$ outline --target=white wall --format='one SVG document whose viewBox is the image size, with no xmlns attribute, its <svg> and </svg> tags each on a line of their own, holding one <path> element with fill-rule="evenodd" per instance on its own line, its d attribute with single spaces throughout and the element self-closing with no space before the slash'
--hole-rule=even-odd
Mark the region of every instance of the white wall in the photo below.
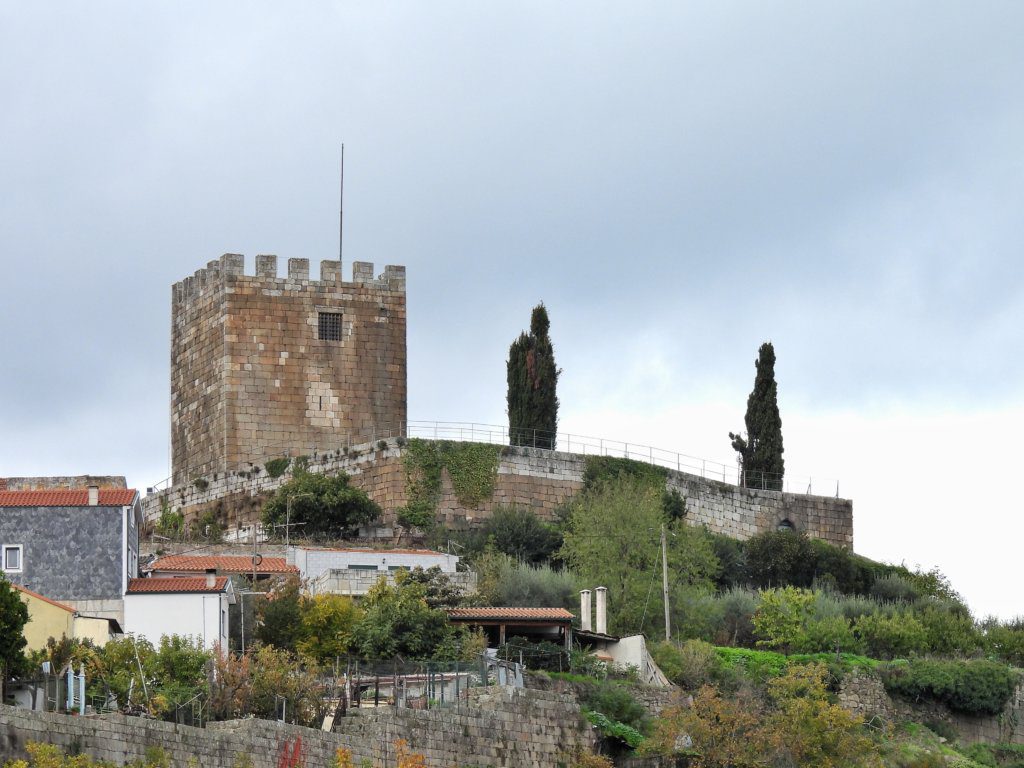
<svg viewBox="0 0 1024 768">
<path fill-rule="evenodd" d="M 294 556 L 290 551 L 288 560 L 299 568 L 302 579 L 316 579 L 322 574 L 332 569 L 345 569 L 356 565 L 365 566 L 375 566 L 380 572 L 387 572 L 391 567 L 410 568 L 421 567 L 425 569 L 438 565 L 444 573 L 454 573 L 459 560 L 458 556 L 441 553 L 426 552 L 413 554 L 399 550 L 337 550 L 294 548 Z"/>
<path fill-rule="evenodd" d="M 228 648 L 228 610 L 229 599 L 227 594 L 193 593 L 180 594 L 153 593 L 127 594 L 124 599 L 125 631 L 146 639 L 158 647 L 162 635 L 183 635 L 202 638 L 204 647 L 212 648 L 218 644 L 226 652 Z"/>
</svg>

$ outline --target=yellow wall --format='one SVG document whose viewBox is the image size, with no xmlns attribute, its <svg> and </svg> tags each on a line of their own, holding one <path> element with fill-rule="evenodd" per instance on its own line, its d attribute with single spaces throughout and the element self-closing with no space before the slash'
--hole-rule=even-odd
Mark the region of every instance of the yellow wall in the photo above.
<svg viewBox="0 0 1024 768">
<path fill-rule="evenodd" d="M 110 638 L 110 622 L 108 619 L 79 616 L 75 617 L 73 626 L 74 638 L 82 640 L 89 640 L 96 646 L 101 647 L 107 643 Z"/>
<path fill-rule="evenodd" d="M 22 600 L 27 604 L 29 612 L 29 621 L 24 628 L 24 633 L 27 643 L 26 650 L 37 650 L 45 647 L 47 640 L 51 637 L 58 639 L 64 636 L 73 637 L 73 613 L 68 611 L 63 608 L 24 592 L 20 592 Z"/>
</svg>

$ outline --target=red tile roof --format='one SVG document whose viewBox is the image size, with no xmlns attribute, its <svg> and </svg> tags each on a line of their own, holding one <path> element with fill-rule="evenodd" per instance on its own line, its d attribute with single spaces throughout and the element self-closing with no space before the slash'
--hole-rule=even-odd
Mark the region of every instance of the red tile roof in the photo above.
<svg viewBox="0 0 1024 768">
<path fill-rule="evenodd" d="M 0 507 L 82 507 L 89 506 L 89 488 L 67 490 L 65 489 L 21 491 L 0 490 Z M 136 489 L 99 489 L 99 506 L 127 506 L 133 504 L 137 494 Z"/>
<path fill-rule="evenodd" d="M 127 594 L 169 593 L 219 593 L 224 591 L 229 577 L 223 576 L 215 578 L 213 587 L 208 587 L 206 577 L 189 577 L 135 578 L 129 580 Z"/>
<path fill-rule="evenodd" d="M 205 556 L 170 555 L 159 558 L 148 569 L 155 571 L 169 571 L 191 573 L 203 573 L 211 568 L 222 573 L 232 573 L 249 574 L 253 573 L 252 556 L 229 556 L 225 555 Z M 262 557 L 262 561 L 255 568 L 256 575 L 298 573 L 299 569 L 293 565 L 288 565 L 286 558 L 280 557 Z"/>
<path fill-rule="evenodd" d="M 534 608 L 512 607 L 473 607 L 469 608 L 454 608 L 448 609 L 449 618 L 464 620 L 481 620 L 496 621 L 500 620 L 515 621 L 571 621 L 575 616 L 563 608 Z"/>
<path fill-rule="evenodd" d="M 69 613 L 75 613 L 76 609 L 62 603 L 58 602 L 12 582 L 11 586 L 23 593 L 59 608 Z"/>
</svg>

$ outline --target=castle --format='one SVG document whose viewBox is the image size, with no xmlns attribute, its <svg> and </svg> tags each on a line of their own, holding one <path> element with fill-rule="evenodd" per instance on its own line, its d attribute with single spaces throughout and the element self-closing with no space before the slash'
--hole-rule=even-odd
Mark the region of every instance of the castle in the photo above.
<svg viewBox="0 0 1024 768">
<path fill-rule="evenodd" d="M 258 517 L 263 500 L 290 477 L 269 472 L 268 459 L 305 455 L 310 472 L 346 473 L 384 509 L 381 520 L 363 535 L 388 539 L 402 534 L 398 511 L 427 502 L 438 522 L 451 529 L 481 525 L 498 505 L 528 507 L 543 520 L 553 521 L 561 505 L 583 489 L 589 455 L 497 445 L 484 457 L 487 469 L 476 478 L 488 491 L 468 500 L 448 470 L 442 470 L 428 499 L 415 479 L 416 454 L 407 443 L 406 284 L 404 267 L 388 266 L 374 279 L 372 263 L 354 262 L 352 282 L 342 282 L 340 261 L 321 261 L 320 280 L 310 280 L 308 259 L 289 259 L 287 277 L 278 277 L 276 256 L 256 256 L 256 276 L 243 275 L 244 257 L 229 253 L 172 287 L 171 387 L 172 485 L 143 499 L 144 518 L 154 524 L 166 508 L 181 510 L 189 520 L 212 512 L 227 531 L 246 531 Z M 780 527 L 793 528 L 837 545 L 853 547 L 853 502 L 839 498 L 750 489 L 677 469 L 665 471 L 666 489 L 678 491 L 686 500 L 688 521 L 740 539 Z"/>
<path fill-rule="evenodd" d="M 201 477 L 243 469 L 275 456 L 302 454 L 366 441 L 404 425 L 407 417 L 405 267 L 389 266 L 375 279 L 372 263 L 354 262 L 352 282 L 342 281 L 340 261 L 321 261 L 319 280 L 310 280 L 308 259 L 288 259 L 287 277 L 278 277 L 276 255 L 256 256 L 256 276 L 244 275 L 244 257 L 227 253 L 173 286 L 171 348 L 171 431 L 172 481 L 177 485 Z"/>
</svg>

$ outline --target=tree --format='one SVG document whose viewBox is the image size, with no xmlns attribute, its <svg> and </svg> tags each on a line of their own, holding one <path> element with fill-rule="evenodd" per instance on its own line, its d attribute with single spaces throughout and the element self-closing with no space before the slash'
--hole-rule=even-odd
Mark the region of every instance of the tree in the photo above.
<svg viewBox="0 0 1024 768">
<path fill-rule="evenodd" d="M 301 627 L 302 614 L 300 602 L 300 585 L 298 577 L 292 576 L 282 580 L 271 589 L 265 598 L 260 598 L 256 609 L 258 625 L 254 634 L 260 642 L 285 650 L 294 652 L 301 635 Z"/>
<path fill-rule="evenodd" d="M 362 490 L 351 486 L 348 475 L 342 473 L 334 476 L 312 473 L 297 467 L 293 478 L 281 486 L 263 508 L 263 521 L 265 526 L 273 532 L 274 526 L 289 524 L 295 526 L 304 536 L 346 537 L 354 528 L 378 518 L 382 509 Z"/>
<path fill-rule="evenodd" d="M 652 581 L 661 577 L 660 529 L 664 523 L 668 531 L 667 544 L 671 602 L 677 605 L 685 594 L 709 588 L 718 568 L 708 535 L 702 530 L 678 521 L 669 522 L 662 502 L 663 490 L 643 479 L 623 478 L 616 481 L 605 482 L 575 498 L 571 504 L 561 554 L 579 577 L 579 582 L 590 587 L 605 586 L 609 589 L 608 621 L 610 633 L 617 634 L 644 631 L 651 637 L 659 637 L 664 633 L 662 589 L 651 589 Z"/>
<path fill-rule="evenodd" d="M 742 470 L 742 486 L 781 490 L 784 471 L 783 446 L 781 423 L 777 400 L 777 386 L 774 373 L 775 355 L 773 345 L 766 341 L 759 349 L 754 387 L 748 398 L 745 417 L 746 437 L 736 433 L 729 433 L 733 449 L 739 452 Z"/>
<path fill-rule="evenodd" d="M 490 543 L 498 551 L 506 554 L 519 561 L 534 564 L 548 563 L 561 546 L 561 534 L 555 526 L 541 521 L 533 511 L 526 507 L 497 505 L 494 509 L 491 516 L 482 526 L 467 533 L 462 541 L 469 555 L 482 553 Z"/>
<path fill-rule="evenodd" d="M 814 593 L 809 590 L 789 586 L 779 589 L 761 591 L 761 603 L 753 617 L 755 633 L 759 636 L 758 645 L 782 650 L 787 654 L 801 641 L 808 623 L 814 616 Z"/>
<path fill-rule="evenodd" d="M 509 433 L 511 445 L 527 445 L 554 450 L 556 440 L 558 401 L 556 393 L 557 380 L 560 373 L 555 363 L 553 348 L 549 335 L 550 323 L 545 306 L 542 302 L 532 310 L 530 334 L 522 333 L 510 347 L 507 365 Z"/>
<path fill-rule="evenodd" d="M 6 678 L 21 672 L 25 663 L 24 650 L 27 642 L 22 631 L 29 618 L 27 605 L 23 602 L 19 593 L 4 576 L 0 576 L 0 702 L 4 701 Z"/>
<path fill-rule="evenodd" d="M 370 660 L 390 659 L 399 656 L 409 659 L 433 659 L 438 650 L 456 631 L 449 622 L 445 610 L 431 608 L 426 601 L 427 589 L 423 583 L 408 578 L 407 573 L 398 571 L 393 586 L 383 577 L 369 591 L 362 602 L 365 612 L 353 630 L 352 647 L 364 658 Z"/>
<path fill-rule="evenodd" d="M 354 628 L 363 614 L 350 597 L 334 594 L 320 594 L 302 599 L 300 608 L 301 620 L 300 638 L 297 642 L 298 652 L 322 663 L 332 662 L 335 658 L 348 653 Z"/>
</svg>

